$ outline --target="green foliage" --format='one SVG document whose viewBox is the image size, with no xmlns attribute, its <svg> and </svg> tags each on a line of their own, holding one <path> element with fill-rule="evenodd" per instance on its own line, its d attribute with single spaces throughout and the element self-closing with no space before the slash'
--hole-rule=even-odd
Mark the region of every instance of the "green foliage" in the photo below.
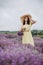
<svg viewBox="0 0 43 65">
<path fill-rule="evenodd" d="M 43 38 L 43 30 L 33 30 L 31 31 L 33 36 L 38 36 L 42 38 Z M 0 33 L 1 33 L 4 34 L 2 33 L 9 34 L 14 34 L 18 32 L 19 31 L 0 31 Z"/>
<path fill-rule="evenodd" d="M 32 34 L 35 35 L 43 35 L 43 30 L 32 30 Z"/>
</svg>

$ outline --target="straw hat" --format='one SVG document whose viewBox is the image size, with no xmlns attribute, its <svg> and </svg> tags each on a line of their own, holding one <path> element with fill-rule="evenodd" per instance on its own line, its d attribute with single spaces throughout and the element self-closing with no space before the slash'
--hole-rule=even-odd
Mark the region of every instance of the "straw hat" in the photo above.
<svg viewBox="0 0 43 65">
<path fill-rule="evenodd" d="M 22 22 L 24 21 L 25 17 L 28 17 L 31 21 L 32 16 L 29 14 L 25 14 L 27 15 L 24 15 L 20 17 Z"/>
</svg>

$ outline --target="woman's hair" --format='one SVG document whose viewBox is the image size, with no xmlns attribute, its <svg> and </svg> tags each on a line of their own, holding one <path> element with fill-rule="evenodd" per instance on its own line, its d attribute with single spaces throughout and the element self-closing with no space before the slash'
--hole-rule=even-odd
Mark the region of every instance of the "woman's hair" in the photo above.
<svg viewBox="0 0 43 65">
<path fill-rule="evenodd" d="M 28 16 L 28 19 L 27 24 L 29 25 L 30 24 L 30 20 Z M 23 25 L 25 25 L 25 19 L 24 17 Z"/>
</svg>

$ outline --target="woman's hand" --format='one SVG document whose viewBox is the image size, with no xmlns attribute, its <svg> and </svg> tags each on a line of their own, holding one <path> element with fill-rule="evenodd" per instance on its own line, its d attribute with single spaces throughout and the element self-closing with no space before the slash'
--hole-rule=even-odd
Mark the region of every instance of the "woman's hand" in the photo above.
<svg viewBox="0 0 43 65">
<path fill-rule="evenodd" d="M 24 32 L 26 29 L 27 28 L 23 28 Z"/>
<path fill-rule="evenodd" d="M 19 31 L 25 31 L 26 29 L 27 28 L 23 27 L 23 25 L 22 25 Z"/>
<path fill-rule="evenodd" d="M 25 28 L 21 28 L 20 32 L 21 31 L 25 31 L 27 29 Z"/>
<path fill-rule="evenodd" d="M 37 22 L 33 20 L 32 21 L 31 19 L 31 24 L 33 24 Z"/>
</svg>

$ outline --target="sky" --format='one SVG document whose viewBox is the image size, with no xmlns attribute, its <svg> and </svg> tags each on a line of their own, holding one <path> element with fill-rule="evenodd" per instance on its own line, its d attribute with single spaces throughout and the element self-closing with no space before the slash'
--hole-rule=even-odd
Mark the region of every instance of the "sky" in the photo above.
<svg viewBox="0 0 43 65">
<path fill-rule="evenodd" d="M 43 0 L 0 0 L 0 31 L 16 31 L 20 29 L 22 25 L 20 17 L 25 14 L 29 14 L 32 15 L 32 19 L 36 21 L 36 23 L 31 26 L 31 30 L 35 29 L 39 30 L 43 30 Z"/>
</svg>

